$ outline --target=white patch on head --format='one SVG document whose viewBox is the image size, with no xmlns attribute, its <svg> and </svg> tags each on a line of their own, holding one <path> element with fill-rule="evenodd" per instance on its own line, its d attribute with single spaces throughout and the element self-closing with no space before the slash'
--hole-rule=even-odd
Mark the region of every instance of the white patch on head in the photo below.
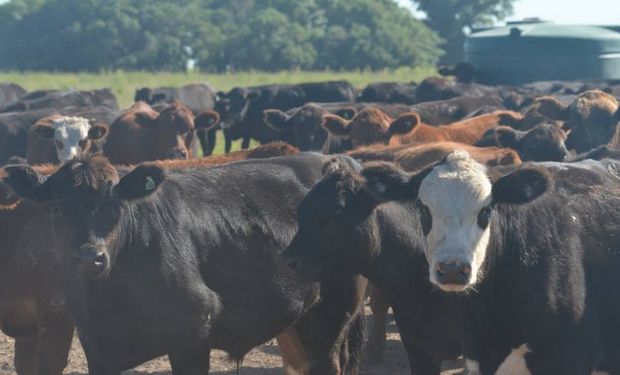
<svg viewBox="0 0 620 375">
<path fill-rule="evenodd" d="M 465 369 L 467 370 L 466 374 L 469 375 L 480 375 L 479 363 L 477 361 L 467 358 L 465 358 Z"/>
<path fill-rule="evenodd" d="M 64 162 L 72 159 L 78 155 L 81 147 L 79 142 L 86 140 L 91 126 L 86 118 L 79 117 L 62 116 L 53 120 L 51 124 L 55 131 L 54 138 L 56 145 L 56 150 L 59 161 Z M 60 143 L 62 146 L 58 147 Z"/>
<path fill-rule="evenodd" d="M 513 349 L 499 367 L 495 373 L 495 375 L 531 375 L 526 363 L 525 356 L 527 353 L 531 352 L 527 345 L 528 344 L 522 344 L 519 348 Z"/>
<path fill-rule="evenodd" d="M 476 284 L 490 238 L 490 230 L 488 226 L 483 231 L 478 224 L 478 215 L 480 211 L 491 203 L 492 186 L 485 167 L 473 160 L 466 151 L 457 150 L 449 155 L 446 162 L 434 168 L 432 172 L 426 176 L 420 186 L 419 193 L 419 200 L 429 208 L 432 219 L 432 227 L 426 238 L 426 247 L 425 252 L 430 268 L 430 280 L 444 291 L 455 292 L 462 292 L 472 285 Z M 471 268 L 471 276 L 466 285 L 450 284 L 440 284 L 435 271 L 439 262 L 451 263 L 455 262 L 468 264 Z"/>
</svg>

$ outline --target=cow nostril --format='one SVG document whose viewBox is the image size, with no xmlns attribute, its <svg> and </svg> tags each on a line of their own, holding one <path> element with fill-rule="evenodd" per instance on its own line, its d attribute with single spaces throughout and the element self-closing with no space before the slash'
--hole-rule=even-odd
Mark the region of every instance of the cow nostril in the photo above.
<svg viewBox="0 0 620 375">
<path fill-rule="evenodd" d="M 461 268 L 459 272 L 460 272 L 461 276 L 468 277 L 471 273 L 471 266 L 464 264 L 460 266 L 462 267 Z"/>
<path fill-rule="evenodd" d="M 97 254 L 92 263 L 96 266 L 96 267 L 101 268 L 105 267 L 106 263 L 106 258 L 104 253 L 102 252 Z"/>
<path fill-rule="evenodd" d="M 436 267 L 436 271 L 439 276 L 444 276 L 446 273 L 442 267 L 442 263 L 438 263 Z"/>
</svg>

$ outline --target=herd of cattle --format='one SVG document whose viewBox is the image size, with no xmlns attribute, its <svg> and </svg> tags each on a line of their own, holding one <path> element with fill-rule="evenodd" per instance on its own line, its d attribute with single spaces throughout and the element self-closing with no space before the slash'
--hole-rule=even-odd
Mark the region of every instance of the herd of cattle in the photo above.
<svg viewBox="0 0 620 375">
<path fill-rule="evenodd" d="M 387 309 L 391 305 L 413 375 L 439 375 L 442 361 L 462 356 L 471 375 L 574 374 L 620 374 L 620 161 L 620 107 L 620 81 L 540 82 L 518 86 L 488 86 L 430 77 L 420 83 L 374 83 L 359 92 L 346 81 L 239 88 L 217 93 L 207 84 L 136 90 L 136 103 L 122 112 L 110 89 L 27 92 L 15 84 L 0 84 L 0 203 L 0 329 L 15 340 L 15 368 L 19 375 L 62 375 L 76 326 L 92 375 L 114 375 L 167 353 L 175 375 L 208 374 L 210 349 L 224 349 L 238 363 L 249 350 L 275 337 L 278 341 L 286 374 L 358 374 L 366 331 L 363 307 L 368 293 L 375 318 L 366 353 L 379 361 L 384 350 Z M 241 139 L 246 150 L 251 138 L 262 143 L 258 148 L 205 157 L 213 151 L 218 129 L 224 132 L 227 153 L 233 140 Z"/>
</svg>

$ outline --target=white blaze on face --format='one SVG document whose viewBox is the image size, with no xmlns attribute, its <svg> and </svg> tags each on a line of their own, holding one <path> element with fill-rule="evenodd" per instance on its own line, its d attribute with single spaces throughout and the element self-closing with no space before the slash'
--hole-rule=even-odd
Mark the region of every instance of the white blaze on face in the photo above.
<svg viewBox="0 0 620 375">
<path fill-rule="evenodd" d="M 80 143 L 88 138 L 88 134 L 90 127 L 88 120 L 80 117 L 73 117 L 63 116 L 52 120 L 52 127 L 55 129 L 54 138 L 57 155 L 60 162 L 71 160 L 79 154 L 81 147 Z"/>
<path fill-rule="evenodd" d="M 443 290 L 453 292 L 460 292 L 477 283 L 478 274 L 484 260 L 490 236 L 489 226 L 483 229 L 478 224 L 478 216 L 481 210 L 491 203 L 492 185 L 487 175 L 485 167 L 475 161 L 465 151 L 455 151 L 448 156 L 446 163 L 435 167 L 431 173 L 424 178 L 419 190 L 419 200 L 428 207 L 432 218 L 432 227 L 426 238 L 426 246 L 425 251 L 430 270 L 430 280 Z M 468 264 L 471 268 L 471 275 L 466 285 L 448 284 L 439 283 L 436 272 L 438 263 L 456 263 Z"/>
</svg>

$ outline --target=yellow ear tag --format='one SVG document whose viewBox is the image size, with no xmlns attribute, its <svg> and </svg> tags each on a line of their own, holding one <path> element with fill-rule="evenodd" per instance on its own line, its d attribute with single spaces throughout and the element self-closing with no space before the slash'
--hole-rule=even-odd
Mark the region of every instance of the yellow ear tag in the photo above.
<svg viewBox="0 0 620 375">
<path fill-rule="evenodd" d="M 145 191 L 151 191 L 155 189 L 156 185 L 154 180 L 151 176 L 147 176 L 146 179 L 145 187 Z"/>
</svg>

